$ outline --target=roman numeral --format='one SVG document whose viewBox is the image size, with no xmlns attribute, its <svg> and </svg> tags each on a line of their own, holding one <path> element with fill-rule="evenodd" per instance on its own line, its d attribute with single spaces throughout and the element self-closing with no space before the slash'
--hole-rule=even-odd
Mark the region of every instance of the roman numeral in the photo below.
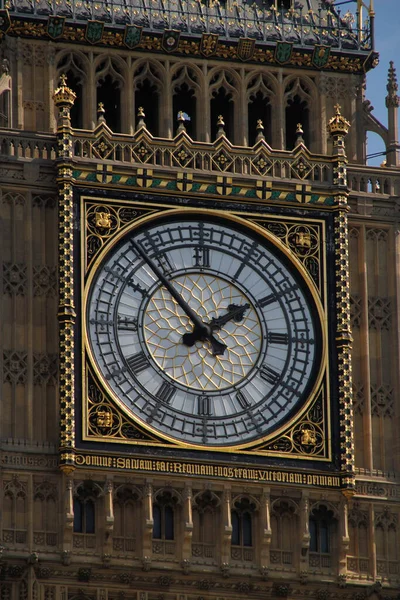
<svg viewBox="0 0 400 600">
<path fill-rule="evenodd" d="M 257 303 L 260 308 L 264 308 L 264 307 L 273 303 L 277 301 L 277 298 L 275 294 L 273 293 L 272 293 L 258 300 Z"/>
<path fill-rule="evenodd" d="M 243 392 L 239 391 L 236 395 L 236 399 L 242 409 L 246 409 L 250 407 L 250 403 L 246 396 L 245 396 Z"/>
<path fill-rule="evenodd" d="M 144 370 L 148 367 L 148 361 L 143 351 L 136 354 L 126 358 L 126 361 L 131 370 L 136 374 L 137 374 Z"/>
<path fill-rule="evenodd" d="M 137 332 L 138 328 L 138 323 L 136 318 L 132 317 L 125 316 L 123 317 L 119 315 L 118 314 L 117 325 L 117 329 L 120 330 L 125 331 L 123 330 Z"/>
<path fill-rule="evenodd" d="M 261 378 L 265 380 L 271 384 L 274 385 L 279 382 L 280 378 L 280 377 L 279 373 L 278 373 L 271 368 L 266 365 L 262 365 L 260 369 L 260 374 Z"/>
<path fill-rule="evenodd" d="M 210 249 L 203 246 L 196 246 L 194 249 L 194 264 L 196 267 L 205 268 L 209 268 L 210 266 Z"/>
<path fill-rule="evenodd" d="M 198 396 L 198 415 L 203 416 L 211 416 L 212 414 L 211 398 L 207 396 Z"/>
<path fill-rule="evenodd" d="M 279 333 L 275 332 L 268 332 L 268 342 L 272 344 L 287 345 L 288 343 L 288 334 Z"/>
<path fill-rule="evenodd" d="M 166 382 L 163 382 L 156 394 L 157 398 L 163 402 L 167 404 L 169 404 L 174 396 L 176 391 L 174 387 L 170 384 Z"/>
</svg>

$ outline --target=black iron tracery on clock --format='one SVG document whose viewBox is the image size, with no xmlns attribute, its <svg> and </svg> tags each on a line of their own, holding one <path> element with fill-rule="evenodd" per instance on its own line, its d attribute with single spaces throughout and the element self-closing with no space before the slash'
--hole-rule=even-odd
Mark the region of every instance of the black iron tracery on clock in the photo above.
<svg viewBox="0 0 400 600">
<path fill-rule="evenodd" d="M 140 422 L 167 437 L 198 446 L 236 446 L 264 437 L 275 430 L 304 403 L 319 364 L 318 340 L 319 330 L 315 307 L 300 279 L 281 256 L 262 239 L 227 222 L 193 218 L 189 220 L 152 221 L 145 230 L 126 234 L 119 244 L 105 255 L 101 267 L 90 283 L 87 305 L 87 332 L 92 360 L 111 394 Z"/>
</svg>

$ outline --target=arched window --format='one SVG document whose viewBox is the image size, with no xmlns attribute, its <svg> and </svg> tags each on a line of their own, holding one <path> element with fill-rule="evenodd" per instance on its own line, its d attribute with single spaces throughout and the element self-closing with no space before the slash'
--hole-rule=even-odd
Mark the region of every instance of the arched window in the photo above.
<svg viewBox="0 0 400 600">
<path fill-rule="evenodd" d="M 72 128 L 81 128 L 85 127 L 84 119 L 85 107 L 85 87 L 87 78 L 82 58 L 79 56 L 71 53 L 63 56 L 57 66 L 58 75 L 65 74 L 67 78 L 67 84 L 76 94 L 76 100 L 70 111 Z"/>
<path fill-rule="evenodd" d="M 15 544 L 26 544 L 27 538 L 27 500 L 25 483 L 20 482 L 16 476 L 12 481 L 5 483 L 3 506 L 3 541 L 12 546 Z"/>
<path fill-rule="evenodd" d="M 35 545 L 40 546 L 55 546 L 57 543 L 57 532 L 58 528 L 57 517 L 57 494 L 55 486 L 47 482 L 44 482 L 36 488 L 34 496 L 33 529 L 33 536 Z"/>
<path fill-rule="evenodd" d="M 248 138 L 250 147 L 255 144 L 257 133 L 257 125 L 259 120 L 261 120 L 264 128 L 264 135 L 268 144 L 272 146 L 272 119 L 271 100 L 274 96 L 274 92 L 271 86 L 271 83 L 268 78 L 262 75 L 258 75 L 250 80 L 248 87 Z"/>
<path fill-rule="evenodd" d="M 324 568 L 330 568 L 332 565 L 331 554 L 332 556 L 335 546 L 335 528 L 336 522 L 333 511 L 322 504 L 312 510 L 309 521 L 310 547 L 310 566 Z"/>
<path fill-rule="evenodd" d="M 297 136 L 296 132 L 298 124 L 302 124 L 304 144 L 310 148 L 310 125 L 309 112 L 311 97 L 311 92 L 307 85 L 298 78 L 289 82 L 285 89 L 285 104 L 286 102 L 285 118 L 286 150 L 291 150 L 295 147 Z"/>
<path fill-rule="evenodd" d="M 377 575 L 383 577 L 389 577 L 398 573 L 399 547 L 399 542 L 397 528 L 397 515 L 386 509 L 381 512 L 377 512 L 375 516 L 375 536 L 377 567 Z"/>
<path fill-rule="evenodd" d="M 349 549 L 350 553 L 347 560 L 347 567 L 349 571 L 356 572 L 360 574 L 364 574 L 369 572 L 369 552 L 368 529 L 368 515 L 366 511 L 362 511 L 356 502 L 348 516 L 349 527 L 350 547 Z"/>
<path fill-rule="evenodd" d="M 272 506 L 271 519 L 271 526 L 272 534 L 270 555 L 271 563 L 276 564 L 289 565 L 293 565 L 293 546 L 294 542 L 297 538 L 297 532 L 296 509 L 294 503 L 284 500 L 275 500 Z"/>
<path fill-rule="evenodd" d="M 138 490 L 123 486 L 116 491 L 114 505 L 114 520 L 113 543 L 113 547 L 114 551 L 131 552 L 136 549 L 136 540 L 138 533 L 138 523 L 140 522 L 139 513 L 140 508 L 139 499 L 140 495 Z"/>
<path fill-rule="evenodd" d="M 173 109 L 174 131 L 176 131 L 178 115 L 181 111 L 187 114 L 191 118 L 185 122 L 185 127 L 188 134 L 194 139 L 198 139 L 197 122 L 197 96 L 199 92 L 199 87 L 197 79 L 197 74 L 187 66 L 183 66 L 175 72 L 172 79 L 173 99 Z"/>
<path fill-rule="evenodd" d="M 162 77 L 160 73 L 153 64 L 147 62 L 139 64 L 134 73 L 135 107 L 136 117 L 140 108 L 143 108 L 145 113 L 145 121 L 147 130 L 154 136 L 160 136 L 160 112 L 159 108 L 160 100 L 160 91 L 162 87 Z"/>
<path fill-rule="evenodd" d="M 237 94 L 235 87 L 235 81 L 232 75 L 227 72 L 218 70 L 212 77 L 210 83 L 211 103 L 210 101 L 211 117 L 211 138 L 213 142 L 216 138 L 218 127 L 218 117 L 222 115 L 225 125 L 225 133 L 227 138 L 233 143 L 235 143 L 235 132 L 234 128 L 235 116 L 235 102 Z"/>
<path fill-rule="evenodd" d="M 253 553 L 251 549 L 253 546 L 253 515 L 256 507 L 254 502 L 253 502 L 247 498 L 240 498 L 234 502 L 231 514 L 232 536 L 231 542 L 232 546 L 231 554 L 232 558 L 244 560 L 246 561 L 253 560 Z"/>
<path fill-rule="evenodd" d="M 196 494 L 193 500 L 193 525 L 192 548 L 192 554 L 193 558 L 210 559 L 215 558 L 216 554 L 216 545 L 217 541 L 215 533 L 218 529 L 218 509 L 220 505 L 220 501 L 219 496 L 208 490 L 207 491 Z"/>
<path fill-rule="evenodd" d="M 168 491 L 162 491 L 155 495 L 155 501 L 153 504 L 153 553 L 158 554 L 175 554 L 175 534 L 176 520 L 175 515 L 177 503 L 177 499 L 175 495 Z"/>
<path fill-rule="evenodd" d="M 105 112 L 105 119 L 107 124 L 113 132 L 120 132 L 122 123 L 121 114 L 121 93 L 123 85 L 123 79 L 119 65 L 118 65 L 108 57 L 97 66 L 96 73 L 97 97 L 97 105 L 102 102 Z"/>
<path fill-rule="evenodd" d="M 74 548 L 81 548 L 94 549 L 96 541 L 95 535 L 96 529 L 96 503 L 102 489 L 92 481 L 88 481 L 78 485 L 75 491 L 74 500 L 73 544 Z"/>
</svg>

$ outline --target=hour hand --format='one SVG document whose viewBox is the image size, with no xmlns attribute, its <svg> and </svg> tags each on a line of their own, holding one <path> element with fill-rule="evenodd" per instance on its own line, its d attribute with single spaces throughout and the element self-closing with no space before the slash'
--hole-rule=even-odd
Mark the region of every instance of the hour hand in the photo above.
<svg viewBox="0 0 400 600">
<path fill-rule="evenodd" d="M 210 326 L 213 331 L 221 329 L 226 323 L 232 320 L 236 322 L 241 322 L 243 319 L 246 311 L 250 308 L 250 303 L 245 303 L 247 304 L 241 305 L 230 304 L 228 307 L 228 312 L 223 315 L 219 317 L 214 317 L 211 319 Z"/>
</svg>

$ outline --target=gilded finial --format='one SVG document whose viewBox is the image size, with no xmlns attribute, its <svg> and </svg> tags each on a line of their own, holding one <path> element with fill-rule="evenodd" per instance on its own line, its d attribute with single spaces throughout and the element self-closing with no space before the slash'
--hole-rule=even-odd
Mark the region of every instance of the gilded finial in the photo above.
<svg viewBox="0 0 400 600">
<path fill-rule="evenodd" d="M 300 135 L 304 134 L 304 129 L 303 131 L 302 124 L 300 123 L 298 123 L 296 129 L 296 133 L 297 135 L 301 134 Z"/>
<path fill-rule="evenodd" d="M 67 78 L 65 74 L 60 75 L 60 80 L 59 87 L 54 91 L 53 98 L 56 106 L 60 108 L 63 107 L 67 107 L 71 108 L 73 105 L 77 96 L 75 92 L 67 86 Z"/>
<path fill-rule="evenodd" d="M 97 120 L 98 124 L 104 122 L 105 122 L 105 110 L 103 101 L 98 103 L 97 114 Z"/>
<path fill-rule="evenodd" d="M 143 107 L 139 107 L 138 110 L 138 114 L 137 114 L 139 121 L 138 119 L 137 130 L 138 130 L 143 127 L 146 128 L 146 124 L 144 119 L 145 117 L 145 113 Z"/>
<path fill-rule="evenodd" d="M 260 141 L 261 139 L 264 140 L 265 140 L 264 131 L 263 121 L 260 119 L 258 119 L 256 128 L 257 134 L 256 139 L 256 143 Z"/>
<path fill-rule="evenodd" d="M 327 126 L 328 132 L 332 135 L 347 135 L 351 126 L 350 122 L 344 118 L 341 112 L 341 107 L 338 103 L 334 107 L 335 111 L 335 115 L 330 119 Z"/>
<path fill-rule="evenodd" d="M 224 129 L 225 123 L 222 115 L 219 115 L 217 120 L 217 124 L 218 128 L 216 137 L 218 138 L 222 136 L 225 136 L 225 131 Z"/>
</svg>

